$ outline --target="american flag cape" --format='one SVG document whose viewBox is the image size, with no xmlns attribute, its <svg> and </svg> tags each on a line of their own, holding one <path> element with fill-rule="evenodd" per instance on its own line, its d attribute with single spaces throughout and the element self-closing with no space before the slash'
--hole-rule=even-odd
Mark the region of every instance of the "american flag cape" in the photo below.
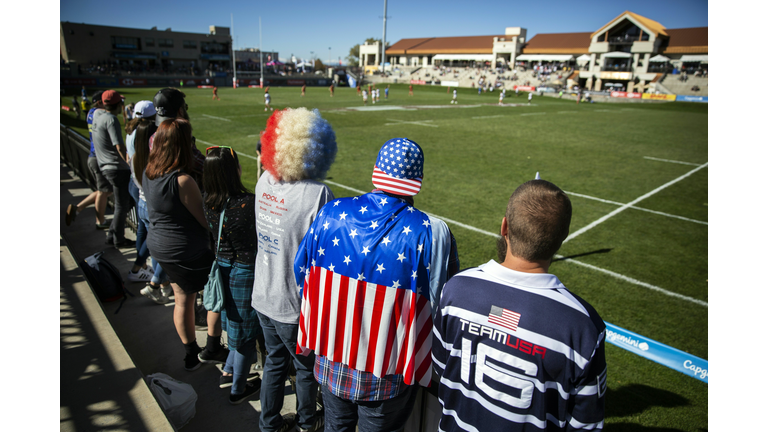
<svg viewBox="0 0 768 432">
<path fill-rule="evenodd" d="M 306 354 L 310 351 L 358 370 L 372 373 L 378 377 L 395 374 L 403 375 L 405 384 L 428 386 L 432 375 L 431 350 L 432 321 L 429 291 L 432 232 L 428 216 L 402 201 L 377 192 L 356 197 L 337 199 L 326 204 L 321 210 L 300 245 L 294 264 L 295 279 L 303 293 L 298 335 L 297 352 Z"/>
</svg>

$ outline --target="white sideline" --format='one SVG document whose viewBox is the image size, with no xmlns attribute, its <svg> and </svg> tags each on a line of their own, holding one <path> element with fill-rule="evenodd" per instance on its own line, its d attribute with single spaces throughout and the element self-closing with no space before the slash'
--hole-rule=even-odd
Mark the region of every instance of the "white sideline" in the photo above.
<svg viewBox="0 0 768 432">
<path fill-rule="evenodd" d="M 604 269 L 569 258 L 567 258 L 562 261 L 570 262 L 608 275 L 624 281 L 633 284 L 659 292 L 666 295 L 688 301 L 708 308 L 708 303 L 694 298 L 666 290 L 657 286 L 650 284 Z M 461 223 L 430 213 L 424 212 L 430 215 L 441 219 L 445 221 L 476 232 L 497 238 L 501 236 L 500 235 Z M 363 194 L 367 192 L 346 186 L 339 183 L 328 180 L 323 181 L 341 188 L 349 190 L 356 193 Z M 554 256 L 559 259 L 564 258 L 560 255 Z"/>
<path fill-rule="evenodd" d="M 660 215 L 668 217 L 675 218 L 687 221 L 701 224 L 708 225 L 708 222 L 705 222 L 671 214 L 666 213 L 643 208 L 634 206 L 630 206 L 630 208 Z M 597 201 L 615 205 L 622 206 L 626 204 L 617 202 L 594 197 L 573 192 L 564 191 L 569 195 L 580 197 Z"/>
<path fill-rule="evenodd" d="M 228 122 L 232 122 L 230 121 L 232 120 L 224 118 L 220 117 L 212 116 L 207 114 L 203 114 L 201 115 L 210 118 L 224 121 Z"/>
<path fill-rule="evenodd" d="M 637 203 L 684 179 L 704 168 L 708 166 L 708 162 L 671 181 L 636 199 L 629 203 L 623 205 L 617 209 L 591 223 L 568 236 L 563 243 L 565 243 L 580 235 L 607 220 Z"/>
<path fill-rule="evenodd" d="M 646 156 L 643 157 L 646 159 L 658 161 L 673 163 L 686 165 L 697 166 L 697 167 L 702 165 L 700 164 L 686 162 L 670 160 L 657 158 Z"/>
</svg>

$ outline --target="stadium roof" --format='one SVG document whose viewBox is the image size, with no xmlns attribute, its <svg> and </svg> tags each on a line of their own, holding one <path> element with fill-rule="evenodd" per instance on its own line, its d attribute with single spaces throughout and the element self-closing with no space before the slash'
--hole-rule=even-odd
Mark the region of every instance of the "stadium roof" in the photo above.
<svg viewBox="0 0 768 432">
<path fill-rule="evenodd" d="M 630 16 L 643 25 L 648 30 L 654 33 L 654 35 L 658 37 L 660 35 L 667 36 L 669 35 L 665 32 L 666 28 L 658 22 L 631 12 L 627 11 L 618 16 L 595 32 L 592 33 L 590 37 L 594 36 L 601 33 L 609 27 L 626 16 Z"/>
<path fill-rule="evenodd" d="M 666 54 L 685 54 L 708 53 L 708 27 L 694 27 L 696 28 L 666 29 L 669 36 L 669 44 L 659 52 Z"/>
<path fill-rule="evenodd" d="M 390 47 L 386 51 L 386 55 L 425 54 L 423 55 L 436 54 L 493 54 L 493 37 L 503 38 L 507 36 L 503 35 L 492 35 L 490 36 L 439 37 L 427 38 L 418 38 L 402 39 Z"/>
<path fill-rule="evenodd" d="M 588 32 L 580 33 L 558 33 L 538 34 L 531 38 L 522 51 L 525 54 L 550 54 L 554 53 L 563 54 L 584 54 L 589 52 L 589 48 L 591 41 L 591 34 Z"/>
</svg>

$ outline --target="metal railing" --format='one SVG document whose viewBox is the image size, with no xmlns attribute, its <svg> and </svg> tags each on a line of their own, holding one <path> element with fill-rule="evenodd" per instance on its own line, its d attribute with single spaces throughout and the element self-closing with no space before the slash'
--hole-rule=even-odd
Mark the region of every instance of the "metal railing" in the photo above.
<svg viewBox="0 0 768 432">
<path fill-rule="evenodd" d="M 88 160 L 90 152 L 90 141 L 75 131 L 60 123 L 60 157 L 61 161 L 67 164 L 79 178 L 89 186 L 92 190 L 96 190 L 96 180 L 88 167 Z M 136 232 L 138 225 L 138 218 L 135 205 L 132 205 L 127 218 L 126 222 L 130 229 Z M 108 205 L 114 209 L 114 200 L 112 195 L 108 200 Z"/>
</svg>

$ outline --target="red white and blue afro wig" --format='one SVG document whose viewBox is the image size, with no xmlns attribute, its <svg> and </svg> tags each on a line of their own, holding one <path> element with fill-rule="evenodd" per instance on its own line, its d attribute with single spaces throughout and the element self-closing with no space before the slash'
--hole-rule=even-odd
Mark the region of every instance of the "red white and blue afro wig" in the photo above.
<svg viewBox="0 0 768 432">
<path fill-rule="evenodd" d="M 267 126 L 261 136 L 261 161 L 266 170 L 270 172 L 275 178 L 281 181 L 294 181 L 306 179 L 320 180 L 324 179 L 337 154 L 337 146 L 335 134 L 329 123 L 321 117 L 318 110 L 309 110 L 305 108 L 287 108 L 274 112 L 267 122 Z"/>
</svg>

